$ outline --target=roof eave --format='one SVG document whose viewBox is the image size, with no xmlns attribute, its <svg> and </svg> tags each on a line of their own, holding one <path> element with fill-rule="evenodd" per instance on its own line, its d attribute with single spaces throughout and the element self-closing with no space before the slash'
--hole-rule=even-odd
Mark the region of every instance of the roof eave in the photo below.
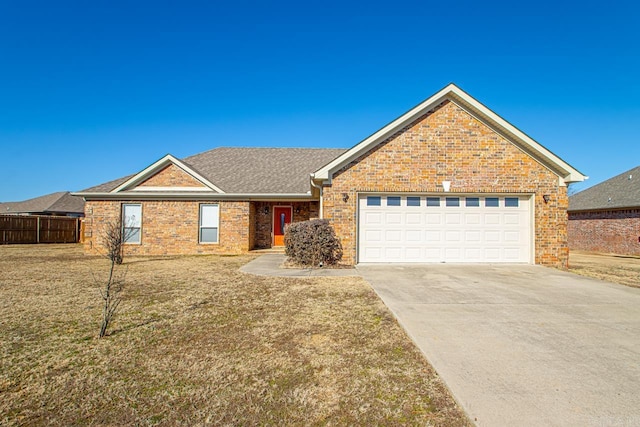
<svg viewBox="0 0 640 427">
<path fill-rule="evenodd" d="M 159 192 L 129 191 L 116 193 L 107 192 L 91 193 L 85 192 L 71 193 L 82 197 L 87 201 L 94 200 L 229 200 L 258 201 L 306 201 L 319 200 L 310 193 L 218 193 L 212 192 L 200 193 L 191 191 L 187 192 Z"/>
</svg>

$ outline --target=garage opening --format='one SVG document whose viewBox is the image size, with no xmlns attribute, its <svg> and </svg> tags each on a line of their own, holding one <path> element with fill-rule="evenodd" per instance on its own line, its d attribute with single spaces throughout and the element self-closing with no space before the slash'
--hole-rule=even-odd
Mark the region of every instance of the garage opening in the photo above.
<svg viewBox="0 0 640 427">
<path fill-rule="evenodd" d="M 437 195 L 364 194 L 359 196 L 358 231 L 358 263 L 401 263 L 424 262 L 479 263 L 530 263 L 532 250 L 531 209 L 531 195 L 459 195 L 453 194 Z"/>
</svg>

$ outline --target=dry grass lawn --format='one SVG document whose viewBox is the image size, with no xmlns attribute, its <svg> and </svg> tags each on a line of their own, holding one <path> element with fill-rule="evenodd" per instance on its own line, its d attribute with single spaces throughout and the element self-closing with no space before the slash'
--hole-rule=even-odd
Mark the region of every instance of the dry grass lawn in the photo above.
<svg viewBox="0 0 640 427">
<path fill-rule="evenodd" d="M 0 425 L 286 425 L 469 425 L 465 417 L 434 372 L 363 279 L 353 278 L 271 278 L 250 276 L 237 270 L 252 257 L 219 257 L 211 256 L 126 258 L 127 284 L 120 314 L 107 338 L 97 339 L 101 310 L 99 288 L 92 275 L 103 281 L 108 268 L 107 259 L 84 256 L 78 245 L 0 246 Z"/>
<path fill-rule="evenodd" d="M 640 257 L 626 256 L 576 251 L 570 251 L 569 268 L 571 272 L 586 276 L 633 287 L 640 287 Z"/>
</svg>

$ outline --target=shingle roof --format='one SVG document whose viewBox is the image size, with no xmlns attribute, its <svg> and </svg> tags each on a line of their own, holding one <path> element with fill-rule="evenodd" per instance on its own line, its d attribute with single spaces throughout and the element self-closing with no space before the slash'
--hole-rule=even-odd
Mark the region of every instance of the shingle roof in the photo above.
<svg viewBox="0 0 640 427">
<path fill-rule="evenodd" d="M 600 210 L 636 207 L 640 207 L 640 165 L 619 175 L 569 197 L 569 211 Z"/>
<path fill-rule="evenodd" d="M 19 202 L 8 202 L 0 204 L 0 213 L 4 214 L 9 213 L 67 213 L 80 214 L 84 213 L 84 201 L 82 197 L 71 195 L 70 192 L 58 192 Z"/>
<path fill-rule="evenodd" d="M 239 194 L 306 194 L 310 189 L 310 179 L 309 175 L 343 153 L 345 149 L 276 148 L 259 148 L 220 147 L 180 160 L 226 193 Z M 110 192 L 134 175 L 125 177 L 83 190 L 82 193 Z"/>
</svg>

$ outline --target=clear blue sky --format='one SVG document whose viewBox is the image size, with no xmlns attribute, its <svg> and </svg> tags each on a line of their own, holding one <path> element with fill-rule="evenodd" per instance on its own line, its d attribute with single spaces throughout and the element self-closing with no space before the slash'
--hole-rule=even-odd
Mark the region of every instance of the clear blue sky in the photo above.
<svg viewBox="0 0 640 427">
<path fill-rule="evenodd" d="M 280 2 L 48 1 L 0 1 L 0 201 L 17 201 L 61 190 L 79 190 L 141 170 L 167 153 L 183 157 L 220 146 L 350 147 L 448 84 L 453 82 L 591 178 L 581 189 L 640 165 L 640 7 L 633 1 L 441 2 L 363 1 Z"/>
</svg>

